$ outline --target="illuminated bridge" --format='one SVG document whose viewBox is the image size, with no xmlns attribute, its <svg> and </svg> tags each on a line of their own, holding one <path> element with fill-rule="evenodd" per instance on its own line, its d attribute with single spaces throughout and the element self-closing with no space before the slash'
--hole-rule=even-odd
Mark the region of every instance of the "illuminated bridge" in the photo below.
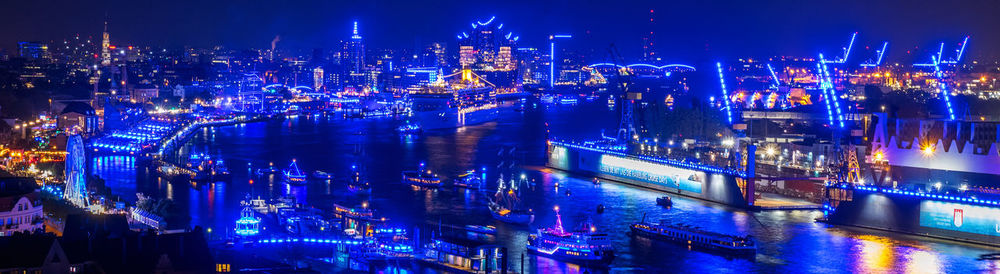
<svg viewBox="0 0 1000 274">
<path fill-rule="evenodd" d="M 692 72 L 696 70 L 694 66 L 683 64 L 675 64 L 657 65 L 641 63 L 637 63 L 625 65 L 620 65 L 609 63 L 596 63 L 585 66 L 588 68 L 605 75 L 617 75 L 614 69 L 627 69 L 632 73 L 640 77 L 667 77 L 676 72 Z"/>
</svg>

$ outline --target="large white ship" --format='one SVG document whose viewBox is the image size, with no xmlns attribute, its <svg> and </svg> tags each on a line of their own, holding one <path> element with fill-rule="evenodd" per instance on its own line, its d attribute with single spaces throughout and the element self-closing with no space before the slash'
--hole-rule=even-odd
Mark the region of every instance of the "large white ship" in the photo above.
<svg viewBox="0 0 1000 274">
<path fill-rule="evenodd" d="M 410 92 L 411 106 L 413 120 L 424 129 L 430 129 L 453 128 L 479 124 L 494 120 L 497 116 L 498 106 L 495 94 L 495 86 L 468 69 L 464 69 L 459 72 L 441 77 L 436 81 L 418 89 Z"/>
</svg>

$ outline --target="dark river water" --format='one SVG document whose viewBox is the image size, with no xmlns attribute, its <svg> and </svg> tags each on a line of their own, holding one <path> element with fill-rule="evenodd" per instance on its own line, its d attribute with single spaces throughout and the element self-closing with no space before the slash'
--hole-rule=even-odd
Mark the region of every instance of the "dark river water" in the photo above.
<svg viewBox="0 0 1000 274">
<path fill-rule="evenodd" d="M 503 146 L 517 146 L 516 158 L 524 167 L 526 175 L 537 183 L 535 189 L 526 191 L 525 202 L 539 213 L 530 230 L 555 223 L 553 206 L 560 206 L 564 225 L 571 227 L 590 218 L 599 228 L 612 236 L 618 256 L 612 264 L 611 272 L 773 272 L 844 273 L 899 272 L 917 273 L 990 271 L 999 268 L 1000 264 L 975 260 L 978 255 L 998 251 L 990 248 L 875 231 L 832 226 L 814 222 L 822 213 L 815 211 L 778 211 L 750 212 L 676 196 L 673 208 L 656 207 L 655 200 L 661 193 L 613 183 L 593 185 L 588 178 L 576 178 L 560 172 L 544 170 L 546 132 L 564 139 L 597 138 L 603 130 L 611 133 L 617 126 L 617 115 L 601 101 L 587 102 L 582 100 L 580 105 L 539 105 L 524 112 L 506 108 L 497 122 L 451 130 L 430 132 L 411 137 L 401 137 L 394 129 L 403 122 L 392 118 L 348 119 L 332 116 L 300 117 L 202 130 L 181 149 L 180 154 L 205 153 L 221 156 L 234 175 L 231 181 L 198 186 L 159 179 L 145 166 L 128 157 L 100 157 L 94 159 L 94 173 L 104 178 L 115 193 L 126 199 L 134 198 L 134 192 L 176 200 L 180 209 L 190 214 L 190 224 L 213 228 L 214 233 L 231 229 L 239 214 L 239 202 L 248 194 L 259 196 L 293 195 L 305 205 L 328 209 L 334 202 L 352 205 L 364 202 L 395 223 L 406 225 L 435 223 L 493 225 L 498 228 L 497 243 L 508 248 L 511 268 L 518 271 L 529 228 L 505 224 L 493 220 L 485 206 L 490 193 L 444 188 L 436 190 L 416 189 L 400 183 L 400 171 L 414 169 L 422 161 L 444 177 L 452 177 L 468 169 L 495 166 L 498 161 L 497 150 Z M 759 254 L 753 259 L 731 259 L 674 245 L 633 238 L 626 235 L 630 223 L 640 220 L 644 214 L 651 220 L 665 219 L 692 224 L 719 232 L 752 235 L 758 240 Z M 248 164 L 260 168 L 271 162 L 280 167 L 284 167 L 295 158 L 303 171 L 325 170 L 339 177 L 331 183 L 317 181 L 293 188 L 278 181 L 257 179 L 251 185 Z M 353 165 L 364 166 L 374 187 L 370 196 L 351 194 L 340 181 Z M 577 266 L 526 254 L 525 271 L 544 273 L 573 273 L 581 271 Z M 608 208 L 602 215 L 595 212 L 599 203 Z M 490 173 L 488 181 L 495 182 L 498 174 Z"/>
</svg>

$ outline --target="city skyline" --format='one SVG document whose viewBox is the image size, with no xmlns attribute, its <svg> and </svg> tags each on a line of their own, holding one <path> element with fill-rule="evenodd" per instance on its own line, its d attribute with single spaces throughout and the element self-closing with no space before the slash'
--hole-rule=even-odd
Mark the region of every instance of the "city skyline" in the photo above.
<svg viewBox="0 0 1000 274">
<path fill-rule="evenodd" d="M 691 62 L 720 57 L 735 58 L 751 56 L 812 56 L 815 52 L 838 53 L 851 33 L 858 32 L 860 50 L 873 50 L 884 41 L 889 41 L 888 62 L 908 62 L 923 57 L 941 42 L 955 46 L 967 35 L 975 42 L 969 57 L 975 59 L 994 59 L 996 54 L 981 50 L 1000 46 L 1000 38 L 989 34 L 992 27 L 1000 25 L 1000 20 L 981 8 L 985 2 L 963 2 L 960 6 L 921 2 L 905 4 L 850 2 L 831 7 L 826 3 L 798 3 L 787 1 L 760 3 L 730 3 L 724 2 L 621 5 L 600 1 L 572 4 L 565 2 L 483 4 L 441 1 L 419 3 L 383 1 L 348 3 L 320 1 L 303 1 L 261 9 L 262 1 L 240 5 L 228 3 L 152 3 L 146 6 L 124 1 L 107 1 L 102 3 L 63 3 L 64 9 L 47 11 L 33 3 L 12 3 L 0 20 L 0 47 L 12 53 L 19 41 L 57 41 L 78 35 L 98 39 L 107 18 L 113 44 L 172 48 L 186 46 L 204 48 L 218 46 L 233 48 L 269 48 L 273 37 L 281 35 L 280 48 L 308 50 L 315 48 L 333 49 L 349 38 L 352 22 L 358 21 L 370 48 L 412 49 L 434 42 L 457 44 L 454 36 L 470 23 L 495 16 L 522 35 L 520 46 L 544 48 L 548 35 L 555 33 L 571 33 L 576 38 L 562 43 L 571 48 L 603 49 L 613 42 L 629 60 L 642 59 L 643 34 L 654 25 L 656 49 L 665 61 Z M 655 10 L 656 25 L 647 24 L 650 9 Z M 884 17 L 887 12 L 899 14 L 895 17 Z M 777 11 L 779 15 L 761 16 Z M 779 13 L 784 9 L 797 12 Z"/>
</svg>

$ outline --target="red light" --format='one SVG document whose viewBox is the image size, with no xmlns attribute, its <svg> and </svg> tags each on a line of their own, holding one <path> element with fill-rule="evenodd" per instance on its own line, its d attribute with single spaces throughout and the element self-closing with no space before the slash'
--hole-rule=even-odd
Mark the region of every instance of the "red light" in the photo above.
<svg viewBox="0 0 1000 274">
<path fill-rule="evenodd" d="M 133 48 L 133 46 L 128 46 L 128 50 L 132 50 Z"/>
<path fill-rule="evenodd" d="M 109 45 L 109 49 L 116 49 L 116 46 L 112 45 Z"/>
</svg>

